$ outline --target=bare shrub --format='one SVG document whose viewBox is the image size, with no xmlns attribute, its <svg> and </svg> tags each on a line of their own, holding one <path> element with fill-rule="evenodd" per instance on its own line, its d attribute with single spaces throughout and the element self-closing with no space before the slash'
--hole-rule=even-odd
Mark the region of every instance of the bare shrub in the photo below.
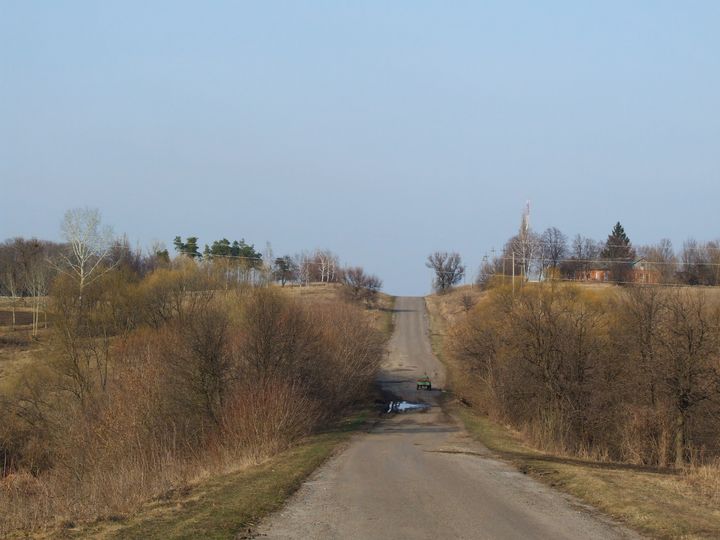
<svg viewBox="0 0 720 540">
<path fill-rule="evenodd" d="M 320 357 L 322 352 L 321 335 L 305 308 L 269 289 L 254 291 L 244 307 L 244 314 L 241 329 L 241 339 L 237 346 L 237 355 L 245 376 L 253 379 L 255 383 L 282 377 L 292 380 L 302 381 L 316 362 L 316 358 Z M 305 380 L 306 387 L 309 382 Z"/>
<path fill-rule="evenodd" d="M 260 460 L 286 448 L 295 441 L 311 432 L 321 418 L 321 405 L 308 395 L 299 383 L 279 379 L 273 380 L 267 379 L 256 384 L 248 381 L 238 385 L 223 409 L 217 443 L 223 449 L 236 455 L 241 454 L 255 460 Z"/>
<path fill-rule="evenodd" d="M 341 280 L 344 286 L 344 292 L 346 297 L 350 300 L 356 302 L 363 302 L 368 306 L 373 306 L 382 287 L 382 282 L 377 276 L 365 273 L 364 269 L 360 267 L 351 267 L 343 270 Z"/>
<path fill-rule="evenodd" d="M 215 423 L 219 423 L 219 417 L 231 378 L 235 376 L 227 343 L 227 337 L 229 321 L 225 314 L 207 305 L 205 308 L 196 312 L 193 317 L 177 321 L 168 326 L 161 335 L 162 355 L 166 373 L 165 380 L 171 386 L 173 399 L 181 403 L 190 417 L 200 414 Z"/>
<path fill-rule="evenodd" d="M 460 302 L 462 309 L 466 312 L 470 311 L 474 306 L 477 300 L 471 294 L 465 293 L 460 296 Z"/>
<path fill-rule="evenodd" d="M 619 432 L 620 436 L 619 447 L 621 460 L 634 464 L 667 467 L 671 462 L 672 450 L 671 446 L 672 436 L 672 426 L 668 424 L 666 420 L 669 416 L 669 411 L 663 411 L 654 406 L 625 403 L 623 407 L 623 414 L 619 421 Z"/>
<path fill-rule="evenodd" d="M 340 411 L 366 397 L 382 361 L 384 350 L 384 344 L 382 336 L 360 309 L 353 306 L 337 304 L 330 304 L 314 310 L 318 313 L 319 324 L 322 334 L 325 360 L 319 365 L 317 374 L 318 386 L 316 393 L 331 410 Z"/>
<path fill-rule="evenodd" d="M 448 351 L 474 381 L 473 400 L 491 414 L 520 430 L 537 446 L 559 453 L 625 461 L 643 465 L 684 467 L 695 459 L 713 458 L 720 446 L 718 419 L 720 415 L 720 310 L 703 291 L 683 289 L 626 288 L 615 301 L 573 287 L 552 285 L 525 288 L 513 296 L 503 287 L 491 290 L 486 298 L 449 331 Z"/>
<path fill-rule="evenodd" d="M 687 289 L 665 290 L 645 286 L 625 292 L 620 306 L 623 314 L 619 334 L 624 336 L 624 350 L 629 362 L 628 379 L 635 382 L 636 391 L 632 401 L 653 411 L 658 424 L 649 429 L 662 439 L 662 445 L 668 444 L 667 435 L 672 434 L 672 460 L 677 468 L 689 461 L 692 452 L 716 437 L 717 423 L 713 419 L 717 418 L 720 396 L 720 307 L 711 304 L 705 292 Z"/>
<path fill-rule="evenodd" d="M 696 489 L 707 497 L 714 503 L 720 502 L 720 460 L 716 459 L 704 464 L 697 464 L 687 467 L 683 470 L 683 474 L 687 482 Z"/>
<path fill-rule="evenodd" d="M 243 289 L 236 294 L 219 295 L 194 262 L 188 260 L 176 269 L 160 269 L 136 284 L 116 269 L 85 285 L 81 296 L 77 284 L 62 276 L 53 289 L 53 306 L 58 316 L 49 368 L 35 377 L 28 377 L 3 400 L 0 416 L 0 455 L 3 465 L 0 487 L 0 537 L 16 529 L 35 530 L 60 523 L 130 513 L 146 500 L 202 476 L 254 463 L 283 449 L 340 415 L 348 406 L 364 398 L 383 355 L 383 340 L 361 308 L 334 301 L 304 305 L 266 289 Z"/>
</svg>

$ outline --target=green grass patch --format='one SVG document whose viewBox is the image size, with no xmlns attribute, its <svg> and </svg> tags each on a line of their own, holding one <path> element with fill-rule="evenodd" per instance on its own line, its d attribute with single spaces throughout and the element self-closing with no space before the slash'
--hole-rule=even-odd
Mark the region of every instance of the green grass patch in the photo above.
<svg viewBox="0 0 720 540">
<path fill-rule="evenodd" d="M 261 518 L 279 509 L 290 495 L 297 490 L 308 476 L 328 459 L 351 435 L 364 427 L 370 414 L 366 411 L 345 420 L 330 430 L 310 437 L 301 443 L 261 464 L 237 472 L 221 475 L 185 489 L 181 493 L 149 503 L 137 514 L 126 519 L 104 522 L 76 531 L 67 531 L 67 536 L 74 538 L 169 539 L 228 539 L 241 538 L 258 523 Z"/>
</svg>

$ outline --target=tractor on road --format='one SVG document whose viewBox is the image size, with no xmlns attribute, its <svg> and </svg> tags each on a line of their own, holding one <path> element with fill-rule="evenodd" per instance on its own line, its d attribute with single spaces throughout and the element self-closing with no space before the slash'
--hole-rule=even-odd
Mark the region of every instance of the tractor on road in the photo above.
<svg viewBox="0 0 720 540">
<path fill-rule="evenodd" d="M 431 382 L 430 378 L 426 375 L 423 376 L 417 379 L 416 384 L 416 389 L 419 390 L 426 390 L 430 391 L 432 388 Z"/>
</svg>

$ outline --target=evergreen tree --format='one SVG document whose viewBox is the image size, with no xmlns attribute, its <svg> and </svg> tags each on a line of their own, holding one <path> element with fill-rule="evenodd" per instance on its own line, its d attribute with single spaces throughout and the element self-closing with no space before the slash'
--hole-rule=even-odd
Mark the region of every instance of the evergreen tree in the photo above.
<svg viewBox="0 0 720 540">
<path fill-rule="evenodd" d="M 217 256 L 226 257 L 234 254 L 231 249 L 229 240 L 225 238 L 214 241 L 210 247 L 206 246 L 206 253 L 210 256 Z"/>
<path fill-rule="evenodd" d="M 197 243 L 198 237 L 188 237 L 186 240 L 185 249 L 185 253 L 192 258 L 198 258 L 202 256 L 199 251 L 199 247 Z"/>
<path fill-rule="evenodd" d="M 173 243 L 177 252 L 181 254 L 186 255 L 192 258 L 198 258 L 202 256 L 199 251 L 199 247 L 197 243 L 198 237 L 188 237 L 184 243 L 180 236 L 176 236 Z"/>
<path fill-rule="evenodd" d="M 214 257 L 232 257 L 237 258 L 237 263 L 246 268 L 260 268 L 262 261 L 262 254 L 256 251 L 253 245 L 248 245 L 243 238 L 239 241 L 235 240 L 231 243 L 226 237 L 212 242 L 211 246 L 205 245 L 205 257 L 211 259 Z"/>
<path fill-rule="evenodd" d="M 604 249 L 601 255 L 603 259 L 608 260 L 608 269 L 610 272 L 610 280 L 617 283 L 623 283 L 635 281 L 632 268 L 634 259 L 636 255 L 630 240 L 619 221 L 617 222 L 608 238 Z"/>
<path fill-rule="evenodd" d="M 241 248 L 240 244 L 236 239 L 232 244 L 230 248 L 231 255 L 236 257 L 240 255 L 240 252 Z"/>
<path fill-rule="evenodd" d="M 247 245 L 244 239 L 242 239 L 238 242 L 236 241 L 237 246 L 233 246 L 237 249 L 237 256 L 242 258 L 244 264 L 249 268 L 259 268 L 262 264 L 262 255 L 260 252 L 256 251 L 253 244 Z"/>
<path fill-rule="evenodd" d="M 617 222 L 607 240 L 602 255 L 603 258 L 611 261 L 626 260 L 631 260 L 636 256 L 630 240 L 620 222 Z"/>
</svg>

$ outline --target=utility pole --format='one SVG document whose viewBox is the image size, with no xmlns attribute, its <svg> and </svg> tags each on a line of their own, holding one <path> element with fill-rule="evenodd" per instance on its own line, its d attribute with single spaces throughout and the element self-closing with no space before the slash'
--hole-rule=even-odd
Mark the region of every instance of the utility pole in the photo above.
<svg viewBox="0 0 720 540">
<path fill-rule="evenodd" d="M 512 292 L 514 298 L 515 292 L 515 253 L 513 249 L 512 254 Z"/>
</svg>

